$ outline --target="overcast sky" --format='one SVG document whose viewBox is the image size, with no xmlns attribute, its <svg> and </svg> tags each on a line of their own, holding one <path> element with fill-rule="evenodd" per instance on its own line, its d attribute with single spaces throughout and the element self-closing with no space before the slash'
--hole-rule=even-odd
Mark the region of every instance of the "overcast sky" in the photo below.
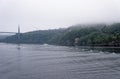
<svg viewBox="0 0 120 79">
<path fill-rule="evenodd" d="M 66 27 L 77 24 L 92 23 L 109 23 L 120 22 L 120 0 L 0 0 L 0 31 L 11 31 L 16 32 L 17 30 L 18 24 L 20 24 L 22 33 L 23 32 L 31 31 L 33 30 L 46 29 L 61 28 Z"/>
</svg>

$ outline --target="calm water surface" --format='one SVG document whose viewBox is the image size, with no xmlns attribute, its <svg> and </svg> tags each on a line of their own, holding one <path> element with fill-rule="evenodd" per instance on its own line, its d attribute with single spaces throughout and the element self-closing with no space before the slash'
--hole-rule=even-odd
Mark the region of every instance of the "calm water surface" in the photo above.
<svg viewBox="0 0 120 79">
<path fill-rule="evenodd" d="M 69 47 L 61 46 L 43 45 L 27 45 L 23 44 L 19 46 L 15 44 L 5 44 L 1 43 L 0 46 L 0 79 L 120 79 L 120 54 L 118 54 L 119 52 L 117 51 L 117 55 L 113 50 L 111 54 L 110 51 L 95 50 L 80 48 L 82 47 Z"/>
</svg>

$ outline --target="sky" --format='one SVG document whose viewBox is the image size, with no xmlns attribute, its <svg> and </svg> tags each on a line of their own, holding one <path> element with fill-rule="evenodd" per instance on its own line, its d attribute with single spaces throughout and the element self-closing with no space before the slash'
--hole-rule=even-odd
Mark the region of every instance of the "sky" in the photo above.
<svg viewBox="0 0 120 79">
<path fill-rule="evenodd" d="M 68 27 L 72 25 L 80 24 L 93 23 L 113 23 L 120 22 L 120 4 L 119 6 L 120 0 L 0 0 L 0 31 L 15 32 L 17 32 L 18 25 L 20 25 L 21 29 L 21 32 L 26 32 L 36 30 L 55 29 L 60 28 L 64 28 Z"/>
</svg>

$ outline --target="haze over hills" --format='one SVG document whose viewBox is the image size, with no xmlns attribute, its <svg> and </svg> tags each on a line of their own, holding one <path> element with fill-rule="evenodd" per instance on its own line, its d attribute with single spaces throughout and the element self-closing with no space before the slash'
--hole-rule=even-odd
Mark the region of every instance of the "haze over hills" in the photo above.
<svg viewBox="0 0 120 79">
<path fill-rule="evenodd" d="M 2 40 L 13 35 L 16 35 L 12 33 L 0 33 L 0 40 Z"/>
</svg>

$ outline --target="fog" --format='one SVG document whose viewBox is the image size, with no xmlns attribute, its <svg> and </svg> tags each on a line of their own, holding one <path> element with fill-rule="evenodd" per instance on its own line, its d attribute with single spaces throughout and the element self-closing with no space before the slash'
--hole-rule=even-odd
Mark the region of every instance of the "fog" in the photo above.
<svg viewBox="0 0 120 79">
<path fill-rule="evenodd" d="M 120 0 L 0 0 L 0 31 L 16 32 L 17 30 L 18 25 L 19 23 L 21 27 L 21 31 L 24 32 L 35 30 L 53 29 L 60 28 L 68 27 L 75 24 L 79 24 L 94 23 L 111 23 L 120 22 L 120 4 L 119 6 Z"/>
</svg>

